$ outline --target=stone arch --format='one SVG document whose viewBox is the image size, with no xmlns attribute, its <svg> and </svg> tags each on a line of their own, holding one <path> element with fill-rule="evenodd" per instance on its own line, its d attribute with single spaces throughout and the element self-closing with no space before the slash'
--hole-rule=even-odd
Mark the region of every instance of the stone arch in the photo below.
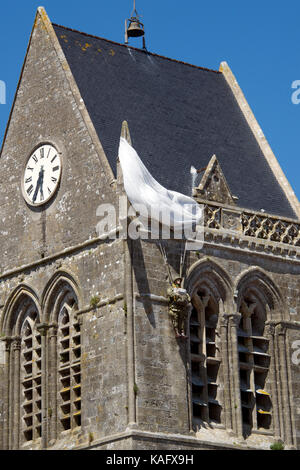
<svg viewBox="0 0 300 470">
<path fill-rule="evenodd" d="M 33 384 L 33 365 L 37 369 L 41 370 L 41 357 L 32 357 L 38 348 L 39 354 L 41 354 L 41 348 L 35 344 L 39 335 L 37 327 L 41 319 L 41 311 L 37 293 L 29 286 L 25 284 L 21 284 L 14 289 L 7 300 L 5 307 L 1 330 L 7 337 L 7 352 L 8 356 L 7 369 L 7 374 L 5 385 L 7 397 L 6 406 L 6 414 L 11 417 L 7 424 L 7 437 L 10 448 L 18 448 L 20 443 L 33 438 L 31 431 L 28 431 L 29 426 L 33 429 L 30 423 L 26 424 L 23 418 L 27 412 L 23 406 L 25 399 L 27 411 L 29 406 L 33 406 L 35 391 L 41 385 Z M 38 413 L 34 414 L 39 422 L 34 424 L 40 428 L 41 417 Z M 29 390 L 32 394 L 31 398 L 26 394 Z"/>
<path fill-rule="evenodd" d="M 235 281 L 234 286 L 236 297 L 237 310 L 240 310 L 241 306 L 241 302 L 243 297 L 247 291 L 256 295 L 260 302 L 267 304 L 271 315 L 274 315 L 274 313 L 279 312 L 282 317 L 283 313 L 283 298 L 279 288 L 275 284 L 268 274 L 261 268 L 257 267 L 251 267 L 240 274 Z M 269 321 L 272 318 L 268 318 Z"/>
<path fill-rule="evenodd" d="M 49 424 L 49 432 L 55 438 L 63 431 L 72 430 L 81 426 L 81 322 L 77 315 L 77 311 L 81 305 L 81 297 L 78 283 L 72 274 L 64 270 L 56 272 L 48 282 L 45 288 L 42 299 L 43 311 L 43 321 L 48 324 L 47 344 L 51 355 L 51 361 L 48 361 L 47 368 L 49 376 L 49 387 L 52 391 L 49 400 L 49 405 L 53 411 Z"/>
<path fill-rule="evenodd" d="M 192 300 L 192 306 L 189 325 L 190 368 L 191 372 L 190 399 L 191 421 L 193 429 L 197 432 L 205 423 L 221 425 L 225 424 L 226 417 L 224 411 L 224 405 L 225 401 L 223 364 L 227 364 L 226 353 L 224 347 L 223 334 L 220 330 L 220 319 L 227 309 L 232 309 L 233 288 L 231 280 L 224 270 L 215 262 L 206 258 L 194 264 L 189 271 L 186 280 L 186 288 L 189 292 Z"/>
<path fill-rule="evenodd" d="M 38 296 L 34 289 L 29 286 L 25 284 L 21 284 L 15 288 L 8 298 L 5 305 L 3 318 L 1 324 L 1 331 L 7 336 L 20 335 L 23 322 L 30 307 L 35 308 L 39 319 L 41 319 L 41 310 L 39 302 Z"/>
<path fill-rule="evenodd" d="M 233 292 L 233 285 L 229 276 L 218 263 L 207 258 L 197 262 L 192 265 L 187 274 L 185 285 L 186 288 L 192 297 L 200 285 L 206 285 L 214 295 L 217 302 L 221 300 L 229 306 L 232 304 Z"/>
<path fill-rule="evenodd" d="M 271 432 L 274 426 L 274 399 L 276 403 L 274 388 L 274 352 L 271 339 L 268 332 L 267 322 L 275 319 L 276 315 L 282 315 L 283 300 L 280 291 L 270 277 L 262 268 L 252 267 L 241 273 L 235 282 L 236 307 L 240 315 L 239 325 L 237 331 L 240 378 L 241 414 L 244 438 L 254 432 L 266 431 Z"/>
<path fill-rule="evenodd" d="M 72 296 L 74 298 L 76 305 L 75 307 L 77 311 L 81 303 L 81 297 L 79 285 L 73 274 L 66 271 L 57 271 L 48 282 L 46 286 L 42 297 L 43 315 L 44 322 L 57 322 L 60 308 L 58 307 L 68 300 L 71 301 Z"/>
</svg>

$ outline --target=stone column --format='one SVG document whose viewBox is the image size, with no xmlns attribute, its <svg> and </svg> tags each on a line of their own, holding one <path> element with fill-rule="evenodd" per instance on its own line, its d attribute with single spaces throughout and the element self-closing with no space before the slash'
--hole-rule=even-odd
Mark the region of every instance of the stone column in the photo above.
<svg viewBox="0 0 300 470">
<path fill-rule="evenodd" d="M 116 193 L 117 197 L 122 198 L 124 205 L 118 209 L 117 216 L 123 227 L 124 251 L 124 297 L 127 308 L 127 351 L 126 349 L 127 359 L 128 389 L 128 428 L 135 428 L 137 425 L 136 421 L 137 419 L 135 385 L 135 331 L 134 312 L 134 304 L 135 300 L 133 294 L 133 268 L 132 264 L 133 260 L 133 242 L 128 235 L 128 226 L 131 221 L 128 215 L 128 210 L 130 205 L 125 191 L 122 171 L 119 159 L 117 157 L 117 184 Z M 122 124 L 121 136 L 131 145 L 131 140 L 129 128 L 127 121 L 123 121 Z"/>
<path fill-rule="evenodd" d="M 13 397 L 14 389 L 14 359 L 13 342 L 13 338 L 11 338 L 10 352 L 9 357 L 9 374 L 8 378 L 9 384 L 9 389 L 8 387 L 9 393 L 8 400 L 9 406 L 8 429 L 8 448 L 11 449 L 13 448 L 13 422 L 14 414 L 13 416 L 14 410 L 14 395 Z"/>
<path fill-rule="evenodd" d="M 41 426 L 41 448 L 46 450 L 48 440 L 47 436 L 48 432 L 48 408 L 47 385 L 48 381 L 47 358 L 47 331 L 49 327 L 46 323 L 42 323 L 36 326 L 41 336 L 41 356 L 42 360 L 41 387 L 41 391 L 42 395 L 41 399 L 42 403 L 42 411 L 41 415 L 42 419 Z"/>
<path fill-rule="evenodd" d="M 233 429 L 237 436 L 242 437 L 243 435 L 243 426 L 241 406 L 240 383 L 239 364 L 238 345 L 238 341 L 237 330 L 240 323 L 241 317 L 241 313 L 234 313 L 229 316 L 228 346 L 229 348 L 229 361 L 231 365 L 231 378 L 233 386 L 232 387 L 231 399 L 233 404 L 232 413 Z"/>
<path fill-rule="evenodd" d="M 125 296 L 127 308 L 127 338 L 128 382 L 128 412 L 129 420 L 128 427 L 136 427 L 136 395 L 134 391 L 135 383 L 135 355 L 134 351 L 135 347 L 134 342 L 134 319 L 133 296 L 133 283 L 132 252 L 132 240 L 128 237 L 124 242 L 125 260 Z"/>
<path fill-rule="evenodd" d="M 293 439 L 292 425 L 291 410 L 290 402 L 289 385 L 289 377 L 287 365 L 287 359 L 286 334 L 287 328 L 284 323 L 280 323 L 276 325 L 275 333 L 277 340 L 279 350 L 280 364 L 280 379 L 282 394 L 282 402 L 281 404 L 283 417 L 284 431 L 284 440 L 288 446 L 292 446 L 294 444 Z"/>
<path fill-rule="evenodd" d="M 11 386 L 10 375 L 10 364 L 11 348 L 12 338 L 6 337 L 2 339 L 5 343 L 5 366 L 4 373 L 5 377 L 4 392 L 4 408 L 3 431 L 3 450 L 9 450 L 9 430 L 10 408 L 11 403 L 9 399 Z"/>
<path fill-rule="evenodd" d="M 277 364 L 279 359 L 276 355 L 275 334 L 275 323 L 270 321 L 266 322 L 265 335 L 269 342 L 269 348 L 268 352 L 271 357 L 271 362 L 269 372 L 270 381 L 271 385 L 271 397 L 273 413 L 273 419 L 274 435 L 276 440 L 279 440 L 281 433 L 280 416 L 279 409 L 280 411 L 279 398 L 280 392 L 277 383 L 281 380 L 278 376 L 278 371 Z"/>
<path fill-rule="evenodd" d="M 57 323 L 53 323 L 49 325 L 48 338 L 49 353 L 48 360 L 48 426 L 48 439 L 50 444 L 54 443 L 57 437 L 57 337 L 58 327 Z"/>
<path fill-rule="evenodd" d="M 223 314 L 220 318 L 219 323 L 219 327 L 221 343 L 222 356 L 223 378 L 224 405 L 225 410 L 224 417 L 224 422 L 225 426 L 228 431 L 233 430 L 232 409 L 232 400 L 231 402 L 232 386 L 231 373 L 229 363 L 230 363 L 229 350 L 230 345 L 228 343 L 228 333 L 229 315 Z"/>
<path fill-rule="evenodd" d="M 206 356 L 204 353 L 206 342 L 205 314 L 205 309 L 208 304 L 209 300 L 209 295 L 200 298 L 198 295 L 194 295 L 192 301 L 193 299 L 193 306 L 196 308 L 200 325 L 200 343 L 201 353 L 198 354 L 200 359 L 199 363 L 200 377 L 203 383 L 203 396 L 204 402 L 208 404 L 208 387 L 206 367 Z M 209 421 L 209 413 L 208 406 L 204 408 L 203 417 L 204 421 Z"/>
<path fill-rule="evenodd" d="M 20 361 L 21 339 L 19 336 L 13 338 L 12 346 L 13 352 L 13 363 L 14 369 L 13 388 L 13 415 L 12 444 L 12 449 L 19 449 L 20 431 Z"/>
<path fill-rule="evenodd" d="M 188 317 L 186 334 L 188 335 L 188 340 L 187 340 L 185 345 L 186 357 L 186 366 L 187 388 L 187 406 L 189 426 L 189 431 L 191 435 L 195 435 L 195 433 L 193 429 L 193 419 L 192 396 L 192 378 L 191 363 L 190 340 L 190 329 L 189 327 L 190 323 L 190 319 L 192 311 L 192 305 L 191 305 L 189 310 Z"/>
</svg>

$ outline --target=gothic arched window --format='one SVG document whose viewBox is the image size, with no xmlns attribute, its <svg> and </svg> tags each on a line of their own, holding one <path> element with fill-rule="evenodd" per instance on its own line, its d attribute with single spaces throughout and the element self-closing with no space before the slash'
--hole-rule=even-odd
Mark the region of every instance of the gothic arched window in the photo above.
<svg viewBox="0 0 300 470">
<path fill-rule="evenodd" d="M 42 368 L 41 357 L 42 353 L 41 344 L 41 336 L 36 327 L 38 316 L 35 309 L 30 309 L 23 323 L 21 330 L 21 431 L 22 441 L 30 441 L 41 437 L 42 405 L 42 397 L 41 380 Z"/>
<path fill-rule="evenodd" d="M 60 310 L 58 318 L 58 395 L 59 421 L 61 426 L 61 430 L 68 430 L 81 425 L 81 339 L 80 326 L 74 314 L 77 309 L 76 307 L 75 300 L 72 296 L 67 295 Z"/>
<path fill-rule="evenodd" d="M 52 359 L 49 363 L 49 378 L 48 382 L 49 392 L 49 407 L 51 411 L 51 415 L 49 419 L 49 429 L 48 434 L 50 439 L 56 439 L 60 433 L 70 430 L 78 429 L 81 425 L 81 328 L 76 314 L 78 310 L 78 297 L 75 291 L 75 283 L 67 273 L 57 273 L 54 278 L 49 283 L 45 296 L 45 317 L 49 323 L 48 344 L 48 348 Z"/>
<path fill-rule="evenodd" d="M 268 376 L 271 358 L 268 352 L 269 346 L 269 341 L 265 334 L 265 324 L 267 317 L 267 304 L 262 295 L 254 288 L 248 288 L 242 297 L 240 304 L 240 308 L 241 318 L 238 331 L 238 345 L 240 377 L 240 386 L 243 426 L 245 435 L 250 434 L 252 430 L 270 430 L 272 423 L 272 405 L 269 387 L 268 386 Z"/>
<path fill-rule="evenodd" d="M 81 331 L 77 316 L 78 306 L 78 297 L 76 293 L 76 284 L 68 273 L 62 272 L 57 272 L 45 288 L 43 299 L 44 321 L 47 325 L 47 337 L 46 341 L 48 353 L 47 360 L 47 385 L 48 389 L 47 402 L 48 415 L 47 424 L 47 442 L 55 441 L 62 432 L 78 429 L 81 425 Z"/>
<path fill-rule="evenodd" d="M 193 307 L 190 319 L 190 348 L 191 358 L 192 392 L 193 421 L 194 427 L 199 428 L 203 422 L 218 423 L 222 423 L 222 391 L 220 387 L 220 373 L 221 359 L 220 342 L 218 329 L 219 309 L 219 305 L 213 292 L 207 287 L 199 288 L 192 298 Z"/>
<path fill-rule="evenodd" d="M 42 431 L 42 395 L 41 390 L 42 370 L 42 358 L 41 339 L 37 327 L 40 322 L 40 315 L 35 296 L 31 289 L 21 285 L 11 295 L 7 303 L 2 326 L 6 339 L 7 363 L 7 372 L 4 385 L 6 392 L 6 396 L 4 432 L 4 449 L 17 449 L 26 444 L 32 445 L 40 440 Z"/>
</svg>

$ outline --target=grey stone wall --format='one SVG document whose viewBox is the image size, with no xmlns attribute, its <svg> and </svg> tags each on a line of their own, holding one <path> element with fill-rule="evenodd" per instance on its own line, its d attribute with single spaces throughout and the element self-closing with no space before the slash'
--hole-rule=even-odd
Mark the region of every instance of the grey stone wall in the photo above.
<svg viewBox="0 0 300 470">
<path fill-rule="evenodd" d="M 71 88 L 60 60 L 42 20 L 38 14 L 22 76 L 22 79 L 17 93 L 1 158 L 0 210 L 1 262 L 1 272 L 35 261 L 43 256 L 48 256 L 63 250 L 68 246 L 75 245 L 94 237 L 97 221 L 96 210 L 99 204 L 111 201 L 113 194 L 109 185 L 108 176 L 95 147 L 88 128 L 83 118 L 82 111 Z M 62 153 L 63 169 L 60 187 L 54 199 L 49 202 L 46 209 L 31 209 L 25 203 L 21 193 L 21 180 L 27 159 L 38 144 L 46 142 L 54 144 Z"/>
<path fill-rule="evenodd" d="M 67 273 L 74 279 L 79 287 L 78 293 L 79 301 L 79 310 L 84 312 L 78 315 L 81 323 L 82 365 L 82 430 L 81 437 L 75 439 L 74 435 L 62 436 L 62 442 L 53 444 L 59 448 L 69 448 L 88 439 L 95 439 L 126 428 L 128 411 L 127 400 L 126 346 L 126 318 L 124 310 L 123 255 L 122 240 L 109 243 L 102 243 L 93 245 L 87 249 L 80 249 L 71 256 L 67 256 L 52 263 L 47 263 L 37 268 L 28 269 L 22 276 L 22 285 L 32 288 L 41 305 L 45 290 L 52 278 L 56 275 Z M 0 286 L 1 298 L 4 302 L 20 284 L 20 276 L 2 281 Z M 0 407 L 3 403 L 4 393 L 3 366 L 0 365 L 1 382 L 0 397 Z M 90 302 L 93 297 L 99 297 L 99 306 L 91 307 Z M 1 349 L 5 343 L 1 341 Z M 30 448 L 37 448 L 34 444 Z"/>
<path fill-rule="evenodd" d="M 22 285 L 32 289 L 43 313 L 43 298 L 49 283 L 57 273 L 67 273 L 76 281 L 82 333 L 82 425 L 80 434 L 66 434 L 53 443 L 47 443 L 53 448 L 71 448 L 84 447 L 108 449 L 137 448 L 185 449 L 222 447 L 231 440 L 228 433 L 215 429 L 209 434 L 203 434 L 202 440 L 180 443 L 178 436 L 187 439 L 191 430 L 190 394 L 188 380 L 188 343 L 176 340 L 168 311 L 166 292 L 168 287 L 167 270 L 156 242 L 132 241 L 133 289 L 133 337 L 130 336 L 130 323 L 127 302 L 130 291 L 126 272 L 130 266 L 125 259 L 125 242 L 120 240 L 90 240 L 96 236 L 97 208 L 100 203 L 114 202 L 120 188 L 116 192 L 102 154 L 84 115 L 83 106 L 66 75 L 66 67 L 54 46 L 53 39 L 42 18 L 38 15 L 11 118 L 1 158 L 0 199 L 0 233 L 1 247 L 0 288 L 0 324 L 2 324 L 6 304 L 15 289 Z M 273 281 L 283 300 L 283 311 L 274 313 L 270 319 L 275 323 L 275 343 L 279 359 L 278 374 L 284 404 L 281 414 L 281 438 L 300 448 L 300 431 L 299 366 L 292 356 L 299 337 L 300 308 L 300 268 L 298 263 L 289 258 L 253 253 L 231 246 L 225 249 L 214 242 L 198 252 L 189 252 L 186 259 L 185 274 L 201 260 L 215 263 L 230 277 L 231 291 L 226 307 L 228 315 L 234 313 L 234 291 L 239 277 L 253 267 L 260 269 Z M 62 151 L 63 173 L 61 184 L 54 200 L 49 203 L 45 210 L 30 209 L 23 200 L 20 183 L 26 159 L 37 144 L 47 142 L 53 143 Z M 169 242 L 167 248 L 168 261 L 174 277 L 178 276 L 181 247 L 179 242 Z M 6 413 L 3 368 L 3 352 L 0 348 L 0 429 L 4 432 L 3 417 Z M 127 428 L 140 430 L 150 435 L 125 436 L 113 439 L 108 437 L 125 433 Z M 250 444 L 258 448 L 262 439 L 267 447 L 272 441 L 271 437 L 258 435 Z M 159 438 L 155 433 L 173 434 L 169 440 Z M 96 295 L 100 300 L 92 309 L 90 302 Z M 133 349 L 133 363 L 130 357 L 131 340 Z M 130 413 L 135 416 L 135 421 L 130 423 Z M 38 448 L 41 444 L 32 444 L 31 448 Z M 292 416 L 291 427 L 286 423 Z M 132 373 L 135 383 L 129 382 Z"/>
<path fill-rule="evenodd" d="M 96 226 L 99 221 L 96 211 L 99 204 L 114 201 L 115 194 L 110 185 L 111 177 L 91 137 L 92 132 L 83 116 L 82 105 L 71 86 L 62 63 L 43 19 L 38 13 L 10 120 L 1 158 L 0 208 L 1 274 L 28 264 L 28 269 L 20 273 L 13 272 L 0 280 L 0 305 L 3 306 L 16 287 L 22 284 L 33 289 L 40 303 L 49 280 L 58 272 L 67 272 L 76 280 L 79 287 L 79 308 L 89 308 L 91 297 L 99 296 L 100 301 L 112 299 L 113 304 L 88 312 L 82 316 L 82 352 L 83 412 L 82 431 L 96 435 L 104 435 L 110 429 L 124 427 L 127 418 L 126 371 L 124 349 L 125 336 L 123 300 L 113 301 L 116 296 L 123 297 L 123 255 L 122 244 L 91 244 L 86 247 L 81 244 L 96 237 Z M 46 142 L 52 143 L 62 152 L 63 168 L 62 178 L 59 189 L 54 199 L 41 209 L 32 209 L 27 206 L 21 194 L 21 181 L 26 160 L 37 145 Z M 50 257 L 71 247 L 77 247 L 69 256 Z M 0 396 L 2 401 L 4 382 L 1 378 Z"/>
<path fill-rule="evenodd" d="M 168 315 L 167 303 L 162 300 L 155 300 L 152 296 L 165 297 L 168 285 L 166 268 L 159 250 L 155 243 L 145 242 L 136 242 L 134 252 L 135 292 L 143 296 L 136 299 L 135 322 L 137 374 L 136 379 L 140 392 L 137 402 L 138 425 L 142 429 L 163 432 L 189 432 L 189 422 L 188 407 L 189 398 L 186 386 L 187 374 L 186 366 L 187 360 L 187 351 L 184 343 L 176 341 L 170 319 Z M 283 365 L 279 365 L 281 375 L 277 378 L 282 384 L 282 388 L 289 387 L 291 394 L 284 405 L 283 420 L 287 419 L 290 412 L 293 417 L 293 440 L 296 445 L 295 438 L 299 428 L 299 406 L 298 401 L 299 391 L 299 367 L 291 363 L 293 342 L 299 339 L 299 325 L 294 327 L 292 322 L 299 322 L 300 307 L 298 294 L 300 286 L 299 282 L 299 265 L 289 261 L 276 259 L 230 250 L 221 249 L 217 247 L 206 247 L 199 252 L 190 252 L 187 256 L 185 272 L 202 259 L 215 263 L 230 277 L 232 284 L 232 303 L 234 296 L 234 287 L 238 279 L 249 270 L 256 268 L 261 269 L 277 287 L 284 300 L 283 311 L 273 313 L 267 320 L 280 323 L 287 322 L 284 346 L 280 342 L 280 336 L 276 336 L 276 353 L 280 361 L 281 347 L 285 358 L 287 371 Z M 180 246 L 173 242 L 168 244 L 167 250 L 168 258 L 174 278 L 179 275 Z M 287 439 L 286 431 L 282 430 L 282 437 Z"/>
<path fill-rule="evenodd" d="M 138 388 L 137 401 L 137 419 L 140 429 L 155 431 L 189 433 L 188 405 L 187 396 L 187 373 L 186 369 L 187 355 L 185 344 L 176 342 L 168 313 L 167 302 L 153 299 L 151 295 L 165 298 L 168 286 L 166 266 L 162 263 L 162 257 L 156 244 L 137 241 L 133 243 L 133 268 L 135 276 L 134 292 L 139 295 L 135 305 L 135 340 L 136 370 L 136 383 Z"/>
</svg>

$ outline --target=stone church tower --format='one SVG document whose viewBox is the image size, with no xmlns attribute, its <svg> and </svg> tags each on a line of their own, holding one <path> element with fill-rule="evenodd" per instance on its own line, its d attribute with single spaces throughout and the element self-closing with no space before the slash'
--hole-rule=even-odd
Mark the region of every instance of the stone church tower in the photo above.
<svg viewBox="0 0 300 470">
<path fill-rule="evenodd" d="M 219 71 L 208 70 L 52 24 L 43 8 L 38 9 L 1 152 L 0 181 L 0 229 L 1 251 L 0 292 L 0 448 L 4 449 L 172 449 L 265 448 L 280 440 L 286 448 L 300 448 L 300 297 L 300 206 L 228 65 L 222 62 Z M 121 132 L 137 151 L 149 171 L 164 187 L 192 196 L 204 206 L 204 248 L 187 252 L 182 265 L 183 240 L 123 239 L 115 236 L 119 228 L 113 223 L 106 234 L 98 233 L 100 204 L 118 205 L 118 198 L 124 192 L 117 154 Z M 186 325 L 187 339 L 175 337 L 168 304 L 169 272 L 174 279 L 182 273 L 191 304 Z M 192 179 L 191 165 L 198 170 Z"/>
</svg>

